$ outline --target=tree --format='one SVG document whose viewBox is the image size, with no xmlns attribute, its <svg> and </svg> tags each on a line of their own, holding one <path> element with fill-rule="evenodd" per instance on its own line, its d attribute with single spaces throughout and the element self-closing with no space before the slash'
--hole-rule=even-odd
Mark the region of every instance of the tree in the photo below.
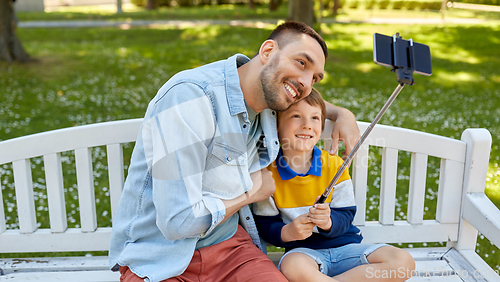
<svg viewBox="0 0 500 282">
<path fill-rule="evenodd" d="M 152 10 L 156 9 L 156 1 L 154 0 L 147 0 L 146 7 L 147 10 Z"/>
<path fill-rule="evenodd" d="M 314 15 L 313 0 L 288 0 L 288 19 L 290 20 L 299 21 L 304 23 L 312 27 L 314 26 Z"/>
<path fill-rule="evenodd" d="M 0 0 L 0 60 L 3 60 L 9 63 L 16 60 L 22 62 L 26 62 L 30 60 L 29 56 L 22 46 L 22 45 L 15 32 L 16 26 L 14 19 L 14 10 L 13 1 L 9 0 Z"/>
<path fill-rule="evenodd" d="M 123 12 L 122 5 L 122 0 L 117 0 L 117 13 L 121 13 Z"/>
</svg>

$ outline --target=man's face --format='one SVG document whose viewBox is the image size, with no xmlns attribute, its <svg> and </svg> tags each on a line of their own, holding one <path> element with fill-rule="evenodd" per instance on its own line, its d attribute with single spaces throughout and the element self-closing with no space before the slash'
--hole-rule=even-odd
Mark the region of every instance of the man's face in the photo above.
<svg viewBox="0 0 500 282">
<path fill-rule="evenodd" d="M 325 59 L 322 49 L 318 42 L 314 39 L 306 34 L 302 34 L 295 40 L 282 48 L 278 48 L 272 52 L 260 75 L 264 97 L 268 107 L 273 110 L 280 111 L 284 111 L 292 104 L 307 96 L 311 91 L 313 84 L 319 81 L 323 78 Z"/>
</svg>

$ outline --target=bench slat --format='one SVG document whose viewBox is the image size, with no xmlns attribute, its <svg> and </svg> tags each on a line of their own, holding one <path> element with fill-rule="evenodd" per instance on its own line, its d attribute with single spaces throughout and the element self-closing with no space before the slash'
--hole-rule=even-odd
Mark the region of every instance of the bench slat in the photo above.
<svg viewBox="0 0 500 282">
<path fill-rule="evenodd" d="M 383 148 L 382 159 L 381 183 L 380 187 L 380 191 L 379 220 L 381 224 L 388 225 L 393 224 L 395 219 L 395 202 L 396 192 L 397 176 L 398 150 L 389 148 Z"/>
<path fill-rule="evenodd" d="M 443 159 L 441 163 L 439 181 L 438 195 L 436 211 L 436 221 L 443 223 L 458 223 L 460 216 L 460 207 L 459 203 L 461 202 L 462 194 L 463 177 L 456 177 L 463 175 L 464 167 L 464 163 Z"/>
<path fill-rule="evenodd" d="M 30 159 L 24 159 L 13 162 L 13 167 L 17 207 L 20 229 L 21 233 L 33 233 L 37 228 L 36 212 L 35 208 L 33 190 L 33 186 Z"/>
<path fill-rule="evenodd" d="M 92 163 L 91 152 L 91 148 L 83 148 L 75 150 L 75 156 L 77 180 L 81 223 L 81 227 L 84 232 L 93 232 L 97 227 L 94 186 Z"/>
<path fill-rule="evenodd" d="M 496 282 L 500 281 L 500 277 L 497 269 L 496 271 L 491 268 L 474 250 L 458 250 L 458 252 L 462 258 L 466 260 L 473 268 L 477 270 L 475 275 L 483 278 L 489 282 Z"/>
<path fill-rule="evenodd" d="M 2 191 L 2 186 L 0 182 L 0 234 L 3 233 L 6 229 L 6 223 L 3 200 Z M 0 175 L 1 177 L 1 173 Z"/>
<path fill-rule="evenodd" d="M 434 220 L 424 220 L 422 225 L 412 225 L 406 221 L 395 221 L 393 225 L 384 225 L 378 222 L 366 222 L 364 226 L 357 226 L 363 232 L 363 243 L 404 243 L 427 242 L 437 242 L 456 241 L 458 237 L 458 223 L 446 224 L 440 223 Z"/>
<path fill-rule="evenodd" d="M 408 206 L 407 219 L 409 223 L 414 224 L 422 224 L 423 222 L 424 207 L 425 195 L 426 184 L 427 170 L 428 156 L 423 154 L 417 153 L 411 153 L 411 163 L 410 174 L 409 191 Z"/>
<path fill-rule="evenodd" d="M 117 143 L 135 142 L 142 122 L 142 118 L 134 119 L 99 123 L 88 125 L 61 129 L 12 139 L 0 142 L 0 164 L 13 162 L 13 161 L 32 158 L 38 156 L 60 152 L 69 151 L 79 148 L 94 147 Z"/>
<path fill-rule="evenodd" d="M 355 217 L 353 221 L 353 225 L 364 225 L 365 221 L 366 207 L 367 181 L 368 177 L 368 172 L 369 146 L 364 144 L 360 148 L 353 159 L 352 178 L 353 183 L 356 205 L 357 209 Z"/>
<path fill-rule="evenodd" d="M 109 179 L 110 197 L 111 209 L 112 218 L 113 218 L 118 206 L 119 199 L 120 199 L 123 187 L 124 181 L 124 173 L 123 150 L 121 144 L 112 144 L 107 146 L 108 167 Z"/>
<path fill-rule="evenodd" d="M 109 258 L 106 256 L 94 256 L 90 257 L 48 257 L 26 258 L 22 258 L 0 259 L 0 268 L 7 274 L 15 272 L 33 272 L 37 271 L 42 272 L 65 271 L 76 271 L 109 270 Z"/>
<path fill-rule="evenodd" d="M 477 273 L 476 269 L 459 253 L 454 249 L 450 249 L 450 251 L 442 258 L 448 262 L 448 263 L 457 273 L 465 282 L 486 282 L 486 280 L 479 275 L 476 275 Z"/>
<path fill-rule="evenodd" d="M 64 189 L 61 159 L 60 153 L 44 155 L 44 164 L 46 179 L 47 192 L 50 221 L 50 225 L 52 232 L 64 232 L 67 228 L 67 219 L 64 195 Z"/>
<path fill-rule="evenodd" d="M 75 282 L 114 282 L 119 281 L 121 275 L 117 272 L 113 272 L 110 270 L 105 271 L 82 271 L 60 272 L 50 272 L 18 273 L 14 273 L 5 275 L 0 277 L 0 281 L 11 281 L 15 278 L 15 281 L 26 281 L 49 282 L 61 281 L 68 282 L 68 281 Z"/>
<path fill-rule="evenodd" d="M 420 153 L 439 158 L 454 160 L 460 162 L 465 162 L 465 156 L 466 146 L 464 142 L 445 137 L 417 131 L 403 128 L 400 128 L 377 124 L 366 140 L 365 144 L 383 147 L 396 148 L 402 151 L 406 151 Z M 361 133 L 365 131 L 369 124 L 364 122 L 357 122 Z"/>
<path fill-rule="evenodd" d="M 48 252 L 93 251 L 105 251 L 109 250 L 109 246 L 111 235 L 111 227 L 99 227 L 93 232 L 85 232 L 80 228 L 68 228 L 64 233 L 52 233 L 50 229 L 37 229 L 34 233 L 26 234 L 21 234 L 19 229 L 7 230 L 0 234 L 0 253 L 15 253 Z"/>
</svg>

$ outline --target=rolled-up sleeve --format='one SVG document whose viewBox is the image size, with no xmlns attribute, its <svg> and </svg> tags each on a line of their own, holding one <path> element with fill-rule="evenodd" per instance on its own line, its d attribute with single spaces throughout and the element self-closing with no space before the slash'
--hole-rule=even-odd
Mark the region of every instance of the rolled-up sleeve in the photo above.
<svg viewBox="0 0 500 282">
<path fill-rule="evenodd" d="M 217 128 L 211 102 L 204 89 L 198 85 L 191 83 L 180 83 L 166 90 L 161 89 L 153 105 L 150 105 L 151 110 L 143 127 L 142 134 L 144 142 L 144 148 L 152 183 L 154 207 L 156 211 L 156 221 L 157 225 L 165 237 L 170 240 L 198 237 L 208 233 L 225 218 L 225 206 L 220 199 L 204 195 L 202 191 L 202 180 L 210 142 L 216 136 Z"/>
</svg>

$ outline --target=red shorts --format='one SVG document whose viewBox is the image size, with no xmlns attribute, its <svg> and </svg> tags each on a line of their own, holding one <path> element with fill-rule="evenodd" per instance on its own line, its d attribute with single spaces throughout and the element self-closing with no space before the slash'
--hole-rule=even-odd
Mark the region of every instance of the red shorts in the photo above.
<svg viewBox="0 0 500 282">
<path fill-rule="evenodd" d="M 161 281 L 209 282 L 214 281 L 287 281 L 286 279 L 267 256 L 259 249 L 255 246 L 247 232 L 239 225 L 238 230 L 232 238 L 221 243 L 196 250 L 188 267 L 182 275 Z M 120 282 L 133 282 L 144 281 L 144 279 L 137 276 L 127 266 L 122 266 L 119 270 L 121 274 Z"/>
</svg>

